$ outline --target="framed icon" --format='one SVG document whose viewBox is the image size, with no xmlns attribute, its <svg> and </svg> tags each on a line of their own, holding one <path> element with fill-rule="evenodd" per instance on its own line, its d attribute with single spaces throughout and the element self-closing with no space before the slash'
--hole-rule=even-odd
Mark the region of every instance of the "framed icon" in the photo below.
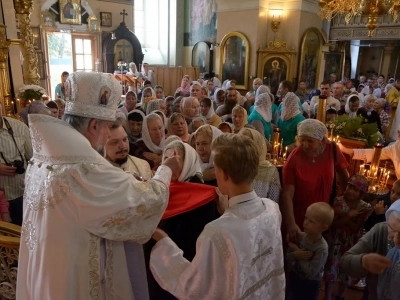
<svg viewBox="0 0 400 300">
<path fill-rule="evenodd" d="M 44 29 L 45 28 L 54 28 L 55 26 L 55 16 L 52 12 L 48 11 L 47 12 L 43 12 L 41 16 L 41 23 Z"/>
<path fill-rule="evenodd" d="M 100 12 L 100 25 L 104 27 L 112 27 L 112 16 L 111 12 Z"/>
<path fill-rule="evenodd" d="M 93 32 L 94 31 L 100 31 L 100 26 L 98 18 L 96 16 L 92 15 L 93 16 L 88 17 L 87 22 L 88 20 L 88 30 Z"/>
<path fill-rule="evenodd" d="M 60 23 L 65 24 L 69 24 L 80 25 L 81 23 L 81 1 L 79 0 L 59 0 L 59 7 Z"/>
</svg>

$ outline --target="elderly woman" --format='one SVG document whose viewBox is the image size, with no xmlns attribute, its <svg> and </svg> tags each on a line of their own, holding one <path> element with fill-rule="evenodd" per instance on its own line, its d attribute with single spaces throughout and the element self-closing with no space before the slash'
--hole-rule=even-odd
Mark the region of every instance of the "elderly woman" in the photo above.
<svg viewBox="0 0 400 300">
<path fill-rule="evenodd" d="M 374 109 L 378 114 L 380 119 L 381 125 L 381 131 L 383 136 L 387 136 L 386 135 L 390 122 L 390 118 L 389 114 L 385 111 L 386 100 L 382 98 L 378 98 L 377 100 L 376 98 L 374 105 Z"/>
<path fill-rule="evenodd" d="M 244 128 L 247 123 L 247 117 L 248 119 L 247 112 L 244 108 L 239 105 L 236 105 L 232 110 L 232 121 L 234 128 L 234 133 L 238 133 L 242 128 Z"/>
<path fill-rule="evenodd" d="M 372 300 L 385 299 L 400 299 L 400 290 L 399 286 L 400 280 L 400 201 L 396 200 L 386 212 L 386 222 L 378 223 L 367 233 L 348 251 L 344 255 L 341 260 L 341 270 L 351 276 L 360 277 L 367 276 L 368 299 Z"/>
<path fill-rule="evenodd" d="M 295 138 L 297 134 L 297 126 L 301 121 L 306 120 L 302 113 L 298 105 L 298 99 L 296 95 L 292 92 L 288 92 L 284 97 L 282 113 L 278 120 L 278 127 L 281 131 L 280 135 L 283 140 L 283 147 L 287 146 L 293 148 L 295 147 Z"/>
<path fill-rule="evenodd" d="M 207 124 L 207 120 L 203 116 L 199 116 L 195 118 L 194 118 L 189 129 L 190 132 L 194 133 L 199 127 Z"/>
<path fill-rule="evenodd" d="M 191 79 L 189 75 L 184 75 L 182 79 L 180 87 L 179 86 L 175 92 L 175 96 L 181 96 L 186 97 L 190 95 L 190 88 L 192 80 Z"/>
<path fill-rule="evenodd" d="M 175 135 L 179 137 L 183 142 L 188 142 L 190 135 L 188 131 L 188 126 L 186 122 L 185 118 L 182 114 L 178 113 L 173 113 L 171 117 L 168 120 L 168 129 L 167 127 L 168 132 L 168 136 Z"/>
<path fill-rule="evenodd" d="M 214 110 L 214 106 L 212 100 L 209 98 L 203 98 L 200 102 L 200 114 L 204 117 L 206 118 L 208 124 L 209 124 L 216 127 L 222 122 L 220 117 L 216 114 Z"/>
<path fill-rule="evenodd" d="M 299 123 L 297 128 L 299 140 L 299 146 L 293 150 L 283 168 L 282 209 L 283 219 L 290 241 L 297 241 L 300 236 L 305 214 L 308 206 L 315 202 L 324 202 L 328 203 L 332 201 L 336 193 L 336 178 L 343 192 L 346 188 L 348 180 L 348 174 L 347 170 L 348 164 L 342 153 L 338 147 L 327 139 L 327 129 L 323 123 L 314 119 L 308 119 Z"/>
<path fill-rule="evenodd" d="M 129 130 L 128 131 L 128 138 L 130 143 L 134 143 L 140 139 L 141 138 L 143 121 L 145 117 L 144 113 L 140 110 L 136 109 L 130 112 L 129 112 L 127 117 Z"/>
<path fill-rule="evenodd" d="M 160 99 L 155 99 L 157 100 L 151 100 L 148 104 L 146 110 L 146 115 L 148 115 L 153 112 L 157 110 L 159 110 L 163 112 L 165 115 L 166 111 L 166 105 L 164 100 Z"/>
<path fill-rule="evenodd" d="M 248 118 L 248 122 L 255 127 L 257 131 L 264 135 L 267 140 L 270 140 L 272 135 L 272 127 L 271 123 L 272 117 L 271 105 L 272 107 L 271 98 L 269 93 L 264 93 L 257 96 L 255 102 L 254 109 Z"/>
<path fill-rule="evenodd" d="M 186 97 L 184 98 L 183 98 L 180 105 L 182 114 L 185 118 L 188 125 L 190 124 L 195 117 L 199 116 L 199 112 L 200 104 L 197 98 L 193 97 Z"/>
<path fill-rule="evenodd" d="M 201 170 L 203 174 L 204 183 L 210 185 L 217 186 L 215 174 L 213 156 L 211 150 L 211 144 L 214 139 L 224 133 L 217 128 L 210 125 L 205 125 L 198 128 L 194 134 L 196 151 L 200 158 L 200 162 Z"/>
<path fill-rule="evenodd" d="M 128 115 L 128 113 L 136 109 L 137 100 L 137 96 L 135 92 L 131 91 L 129 91 L 125 96 L 125 100 L 123 106 L 119 109 L 126 115 Z"/>
<path fill-rule="evenodd" d="M 267 148 L 265 138 L 257 131 L 253 129 L 248 128 L 244 128 L 239 131 L 239 135 L 244 135 L 252 139 L 255 143 L 257 145 L 260 159 L 257 176 L 253 182 L 253 187 L 258 196 L 262 198 L 268 198 L 278 203 L 281 191 L 281 187 L 278 170 L 275 166 L 266 159 L 267 153 Z"/>
<path fill-rule="evenodd" d="M 142 99 L 141 104 L 142 102 L 141 109 L 144 111 L 142 112 L 146 112 L 148 103 L 151 101 L 156 99 L 156 95 L 154 90 L 150 87 L 147 87 L 143 89 L 142 95 Z"/>
<path fill-rule="evenodd" d="M 165 135 L 163 122 L 160 116 L 154 113 L 152 113 L 144 118 L 142 126 L 142 139 L 139 140 L 131 145 L 130 146 L 130 152 L 129 154 L 147 161 L 152 169 L 156 169 L 161 162 L 161 157 L 163 149 L 164 149 Z"/>
<path fill-rule="evenodd" d="M 190 89 L 190 97 L 194 97 L 198 99 L 198 102 L 206 96 L 204 93 L 202 85 L 197 81 L 193 81 L 191 86 Z"/>
<path fill-rule="evenodd" d="M 179 141 L 173 141 L 166 146 L 163 155 L 163 159 L 167 158 L 174 155 L 179 155 L 182 168 L 178 178 L 172 178 L 173 182 L 170 185 L 170 192 L 168 205 L 161 222 L 160 226 L 177 245 L 183 251 L 183 255 L 188 261 L 192 261 L 196 253 L 196 242 L 205 225 L 219 217 L 214 199 L 217 199 L 215 188 L 204 185 L 201 176 L 201 171 L 199 163 L 199 158 L 195 150 L 188 145 Z M 149 287 L 150 299 L 161 299 L 166 300 L 175 298 L 159 286 L 149 270 Z M 150 241 L 145 246 L 145 253 L 149 255 L 155 241 Z"/>
<path fill-rule="evenodd" d="M 364 101 L 364 105 L 363 107 L 359 109 L 357 113 L 363 116 L 364 120 L 367 120 L 367 123 L 376 123 L 379 131 L 382 132 L 381 122 L 379 114 L 374 110 L 374 107 L 375 101 L 379 99 L 374 95 L 369 95 L 365 96 Z"/>
<path fill-rule="evenodd" d="M 225 102 L 225 98 L 226 94 L 225 90 L 221 88 L 217 88 L 214 92 L 213 99 L 217 106 L 220 106 L 224 104 Z"/>
</svg>

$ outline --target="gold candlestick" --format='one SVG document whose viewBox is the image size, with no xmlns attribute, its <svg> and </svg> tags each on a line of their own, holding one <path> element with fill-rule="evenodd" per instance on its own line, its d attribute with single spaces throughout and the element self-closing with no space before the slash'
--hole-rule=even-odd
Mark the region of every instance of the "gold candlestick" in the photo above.
<svg viewBox="0 0 400 300">
<path fill-rule="evenodd" d="M 278 158 L 279 152 L 279 144 L 280 134 L 280 130 L 279 128 L 275 128 L 274 130 L 273 137 L 273 158 L 276 159 Z"/>
<path fill-rule="evenodd" d="M 326 110 L 327 96 L 323 95 L 321 95 L 319 96 L 318 105 L 317 116 L 316 118 L 320 121 L 325 124 L 326 120 Z"/>
</svg>

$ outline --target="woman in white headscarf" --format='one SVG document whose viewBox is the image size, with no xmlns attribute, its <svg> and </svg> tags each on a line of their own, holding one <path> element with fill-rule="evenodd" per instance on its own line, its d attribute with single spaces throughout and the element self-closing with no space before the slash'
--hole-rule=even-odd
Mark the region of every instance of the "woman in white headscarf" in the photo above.
<svg viewBox="0 0 400 300">
<path fill-rule="evenodd" d="M 350 95 L 347 99 L 344 110 L 343 112 L 343 109 L 338 112 L 339 115 L 343 114 L 347 114 L 350 119 L 351 119 L 355 118 L 358 114 L 358 110 L 361 106 L 361 102 L 358 95 L 356 94 L 350 94 Z"/>
<path fill-rule="evenodd" d="M 129 154 L 147 161 L 152 169 L 156 169 L 161 162 L 162 154 L 164 148 L 165 138 L 165 134 L 163 122 L 160 116 L 155 113 L 151 113 L 144 118 L 142 126 L 142 138 L 136 142 L 131 145 Z"/>
<path fill-rule="evenodd" d="M 215 174 L 213 156 L 211 150 L 211 144 L 214 139 L 224 133 L 217 128 L 213 126 L 209 125 L 203 125 L 197 129 L 197 130 L 194 134 L 196 148 L 196 152 L 198 153 L 200 160 L 200 164 L 203 175 L 204 182 L 209 185 L 217 186 Z"/>
<path fill-rule="evenodd" d="M 239 131 L 239 135 L 244 135 L 252 139 L 255 143 L 258 149 L 260 162 L 259 163 L 258 172 L 256 177 L 253 182 L 253 187 L 258 196 L 262 198 L 268 198 L 278 203 L 281 191 L 281 187 L 278 170 L 275 166 L 266 159 L 267 153 L 267 148 L 265 138 L 257 131 L 253 129 L 249 128 L 244 128 Z"/>
<path fill-rule="evenodd" d="M 215 191 L 215 187 L 204 185 L 201 176 L 201 171 L 199 163 L 199 159 L 195 150 L 187 144 L 179 141 L 174 141 L 167 145 L 163 155 L 163 159 L 179 153 L 182 167 L 179 178 L 172 178 L 169 190 L 169 202 L 159 227 L 166 232 L 171 240 L 183 251 L 183 255 L 188 261 L 192 261 L 196 253 L 196 242 L 205 225 L 219 217 L 216 208 L 215 200 L 217 196 Z M 162 289 L 154 279 L 149 269 L 149 288 L 152 299 L 176 299 L 169 293 Z M 145 247 L 145 253 L 149 253 L 144 257 L 150 257 L 150 251 L 155 242 L 151 241 Z"/>
<path fill-rule="evenodd" d="M 157 100 L 151 100 L 147 105 L 146 111 L 146 115 L 148 115 L 153 112 L 157 110 L 159 110 L 163 112 L 165 115 L 166 111 L 166 105 L 164 101 L 165 100 L 159 99 L 155 99 Z"/>
<path fill-rule="evenodd" d="M 203 98 L 200 102 L 200 113 L 202 116 L 206 118 L 208 124 L 209 124 L 216 127 L 222 122 L 220 117 L 216 114 L 214 110 L 214 106 L 212 100 L 208 98 Z"/>
<path fill-rule="evenodd" d="M 284 97 L 282 113 L 278 120 L 278 128 L 281 130 L 280 135 L 281 139 L 283 139 L 283 147 L 290 146 L 295 147 L 295 138 L 297 134 L 297 126 L 301 121 L 305 120 L 305 118 L 300 110 L 298 103 L 298 97 L 292 92 L 288 92 Z"/>
<path fill-rule="evenodd" d="M 268 140 L 270 140 L 272 136 L 272 124 L 271 126 L 272 114 L 271 108 L 272 104 L 271 102 L 272 100 L 270 94 L 264 93 L 257 96 L 255 102 L 254 109 L 248 118 L 248 123 L 252 125 Z M 258 90 L 262 87 L 260 86 Z"/>
<path fill-rule="evenodd" d="M 283 221 L 285 223 L 288 237 L 291 242 L 297 241 L 301 234 L 305 215 L 307 208 L 316 201 L 328 203 L 333 200 L 336 193 L 336 179 L 344 192 L 348 182 L 347 161 L 338 147 L 333 143 L 327 139 L 327 129 L 324 123 L 314 119 L 306 119 L 298 124 L 297 128 L 299 145 L 291 153 L 288 157 L 283 169 L 282 208 Z"/>
</svg>

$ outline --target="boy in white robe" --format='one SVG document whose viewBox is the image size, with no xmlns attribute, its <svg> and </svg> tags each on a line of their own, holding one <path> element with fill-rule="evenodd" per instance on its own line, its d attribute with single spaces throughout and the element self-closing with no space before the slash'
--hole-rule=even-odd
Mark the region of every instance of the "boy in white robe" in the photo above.
<svg viewBox="0 0 400 300">
<path fill-rule="evenodd" d="M 257 173 L 259 161 L 259 156 L 256 146 L 252 140 L 244 136 L 231 134 L 227 134 L 217 137 L 212 144 L 216 177 L 220 193 L 219 208 L 223 215 L 218 219 L 206 225 L 203 231 L 197 240 L 196 255 L 191 263 L 183 257 L 183 253 L 163 230 L 157 229 L 153 236 L 157 243 L 152 250 L 150 262 L 151 271 L 159 284 L 179 299 L 267 299 L 279 300 L 284 299 L 285 283 L 281 234 L 280 230 L 281 222 L 281 215 L 277 204 L 271 200 L 259 198 L 252 188 L 252 183 Z"/>
</svg>

